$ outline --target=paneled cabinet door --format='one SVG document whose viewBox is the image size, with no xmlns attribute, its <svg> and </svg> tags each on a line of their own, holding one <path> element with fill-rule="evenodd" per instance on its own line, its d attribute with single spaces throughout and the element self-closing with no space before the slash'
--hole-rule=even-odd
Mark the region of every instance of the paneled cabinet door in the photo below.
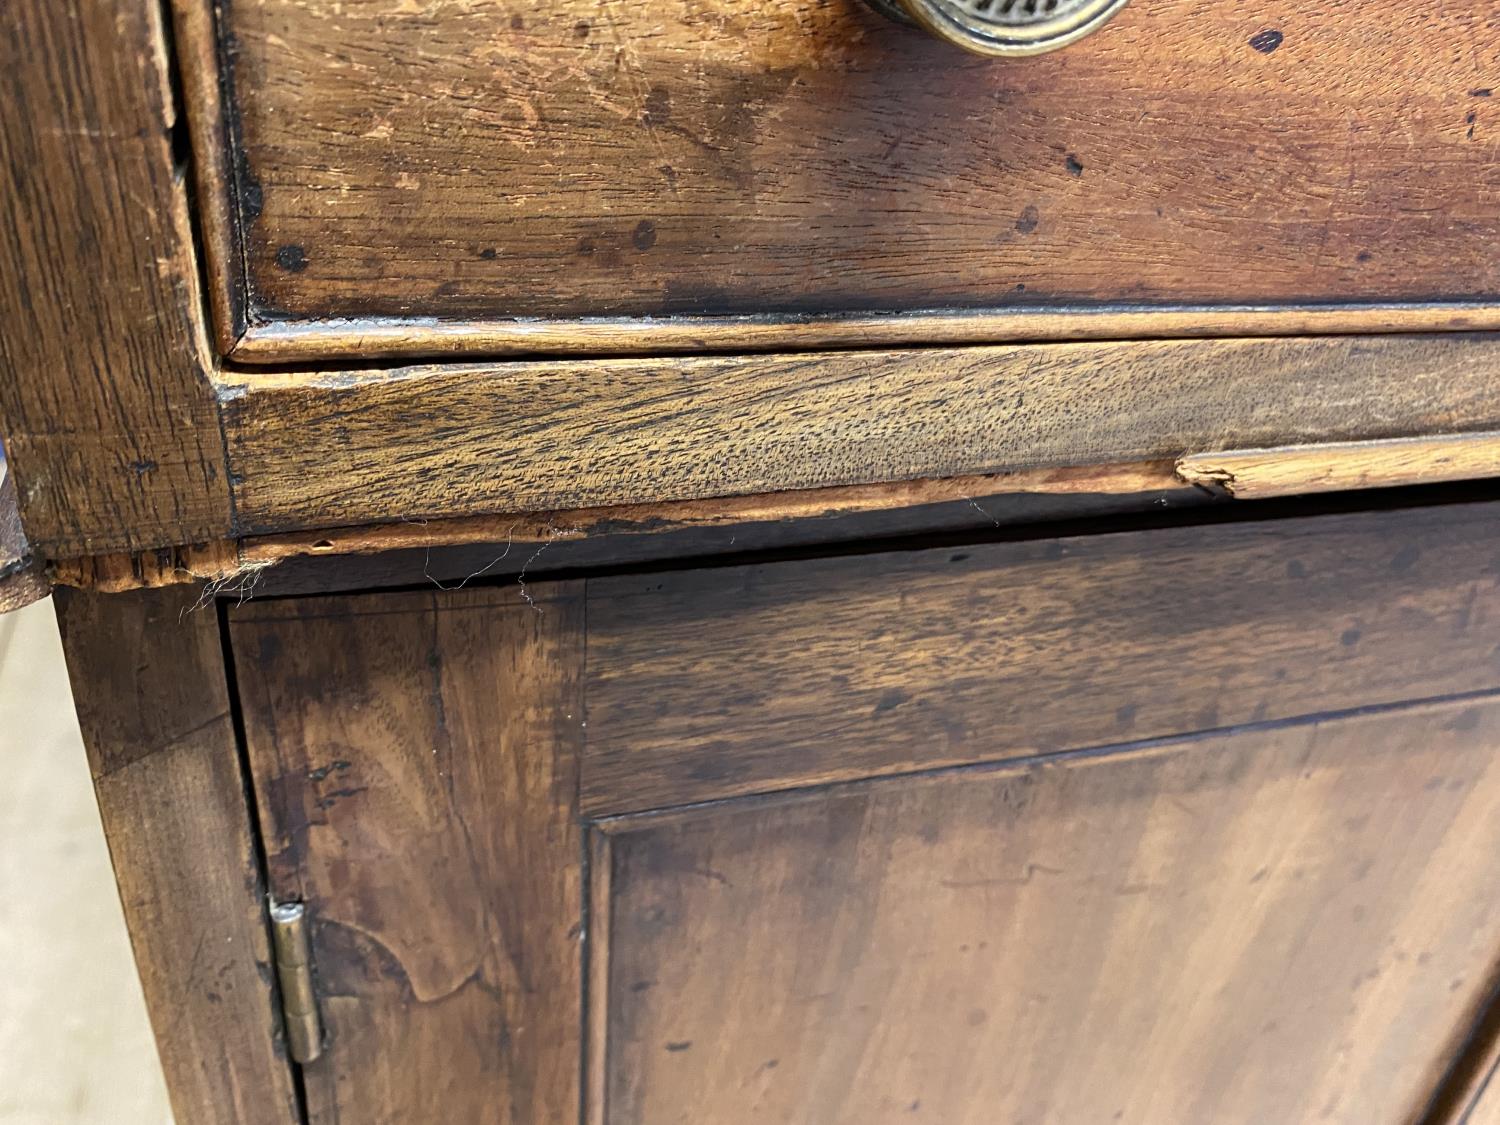
<svg viewBox="0 0 1500 1125">
<path fill-rule="evenodd" d="M 303 1074 L 312 1121 L 624 1125 L 1138 1123 L 1405 1123 L 1482 1094 L 1500 931 L 1500 617 L 1496 612 L 1500 524 L 1491 505 L 752 565 L 460 591 L 270 600 L 230 611 L 231 639 L 273 894 L 308 902 L 327 1047 Z"/>
</svg>

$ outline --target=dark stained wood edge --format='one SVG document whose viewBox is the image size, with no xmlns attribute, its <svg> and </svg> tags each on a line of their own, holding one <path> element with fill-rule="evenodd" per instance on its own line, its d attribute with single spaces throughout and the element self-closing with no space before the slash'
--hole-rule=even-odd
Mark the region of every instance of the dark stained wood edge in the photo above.
<svg viewBox="0 0 1500 1125">
<path fill-rule="evenodd" d="M 570 361 L 549 360 L 303 375 L 242 372 L 226 375 L 220 397 L 242 535 L 372 523 L 397 512 L 415 518 L 612 506 L 1180 457 L 1187 453 L 1322 441 L 1366 440 L 1500 429 L 1500 335 L 1435 335 L 1082 343 L 976 348 Z"/>
<path fill-rule="evenodd" d="M 230 49 L 218 32 L 218 0 L 171 0 L 176 58 L 192 150 L 195 194 L 214 344 L 221 355 L 229 353 L 246 329 L 244 262 L 239 227 L 233 216 L 237 213 L 239 192 L 235 174 L 229 163 L 231 122 L 227 114 L 225 91 L 228 75 L 221 63 L 221 52 Z"/>
<path fill-rule="evenodd" d="M 470 548 L 492 549 L 486 573 L 508 574 L 522 563 L 523 551 L 544 547 L 550 554 L 537 571 L 578 564 L 562 544 L 670 537 L 682 553 L 719 553 L 742 542 L 741 550 L 844 541 L 860 516 L 890 514 L 892 527 L 857 526 L 874 535 L 956 530 L 951 520 L 935 512 L 931 525 L 923 524 L 918 511 L 947 503 L 970 504 L 983 525 L 1085 517 L 1209 503 L 1214 499 L 1259 499 L 1465 481 L 1500 476 L 1500 434 L 1482 433 L 1192 454 L 1178 460 L 1053 468 L 964 477 L 900 481 L 743 496 L 545 512 L 523 512 L 302 530 L 230 541 L 54 560 L 47 581 L 39 562 L 28 572 L 40 598 L 53 584 L 110 592 L 207 581 L 221 594 L 254 594 L 264 578 L 280 586 L 270 568 L 294 560 L 325 562 L 378 555 L 394 565 L 398 552 L 426 552 L 415 576 L 441 582 L 473 572 Z M 614 560 L 605 549 L 590 551 L 583 566 L 642 561 L 643 549 L 622 548 Z M 752 529 L 769 525 L 786 529 L 769 544 Z M 4 484 L 0 482 L 0 540 L 3 536 Z M 695 533 L 696 551 L 683 542 L 683 533 Z M 1051 507 L 1034 503 L 1047 496 L 1059 499 Z M 508 569 L 502 565 L 513 551 L 517 557 Z M 8 607 L 0 587 L 0 611 Z"/>
<path fill-rule="evenodd" d="M 299 1119 L 291 1067 L 282 1052 L 280 1019 L 275 1005 L 264 894 L 230 706 L 218 621 L 212 606 L 198 607 L 199 591 L 187 587 L 114 596 L 63 590 L 55 600 L 78 712 L 128 926 L 177 1121 L 285 1125 Z"/>
<path fill-rule="evenodd" d="M 1500 330 L 1500 304 L 1458 301 L 1421 303 L 1359 303 L 1273 306 L 1057 307 L 1031 310 L 963 311 L 932 310 L 900 314 L 796 315 L 631 318 L 447 320 L 425 319 L 282 320 L 250 323 L 227 353 L 236 363 L 271 365 L 334 360 L 425 359 L 518 355 L 624 355 L 657 351 L 712 352 L 945 344 L 949 345 L 1052 341 L 1260 335 L 1349 334 Z M 243 285 L 241 276 L 225 270 L 214 281 L 219 289 Z"/>
<path fill-rule="evenodd" d="M 1500 1106 L 1500 1082 L 1495 1081 L 1500 1071 L 1500 961 L 1498 961 L 1487 994 L 1471 1022 L 1467 1039 L 1455 1053 L 1451 1067 L 1436 1091 L 1426 1111 L 1420 1118 L 1420 1125 L 1466 1125 L 1490 1121 Z M 1481 1117 L 1473 1116 L 1482 1109 Z"/>
<path fill-rule="evenodd" d="M 231 500 L 217 407 L 207 373 L 212 361 L 202 323 L 201 292 L 185 190 L 173 155 L 175 122 L 163 13 L 157 0 L 17 0 L 0 43 L 0 198 L 6 199 L 8 239 L 0 239 L 0 316 L 10 328 L 0 338 L 0 425 L 18 485 L 22 518 L 34 549 L 49 558 L 225 537 L 233 528 Z"/>
</svg>

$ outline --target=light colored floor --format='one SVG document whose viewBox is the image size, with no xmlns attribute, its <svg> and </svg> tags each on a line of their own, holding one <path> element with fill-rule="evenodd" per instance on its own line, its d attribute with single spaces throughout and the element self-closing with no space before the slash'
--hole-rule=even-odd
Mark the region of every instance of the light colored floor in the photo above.
<svg viewBox="0 0 1500 1125">
<path fill-rule="evenodd" d="M 51 602 L 45 601 L 0 618 L 0 1125 L 171 1125 L 170 1112 L 116 893 L 72 706 Z"/>
</svg>

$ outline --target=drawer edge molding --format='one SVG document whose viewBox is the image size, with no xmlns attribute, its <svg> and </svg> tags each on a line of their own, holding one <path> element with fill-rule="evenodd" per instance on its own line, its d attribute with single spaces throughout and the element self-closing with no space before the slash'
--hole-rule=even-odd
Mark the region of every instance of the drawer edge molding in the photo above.
<svg viewBox="0 0 1500 1125">
<path fill-rule="evenodd" d="M 918 345 L 967 345 L 1053 341 L 1393 333 L 1500 330 L 1500 303 L 1490 300 L 1420 302 L 1172 306 L 1050 306 L 1031 309 L 962 310 L 937 309 L 908 312 L 548 319 L 502 318 L 468 320 L 389 318 L 261 321 L 219 335 L 220 346 L 234 362 L 261 366 L 315 362 L 532 355 L 620 355 L 678 351 L 712 352 Z"/>
</svg>

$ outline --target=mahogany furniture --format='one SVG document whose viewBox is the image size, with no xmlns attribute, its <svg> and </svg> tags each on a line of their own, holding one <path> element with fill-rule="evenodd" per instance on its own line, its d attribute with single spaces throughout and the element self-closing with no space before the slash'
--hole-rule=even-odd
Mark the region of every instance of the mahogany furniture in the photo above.
<svg viewBox="0 0 1500 1125">
<path fill-rule="evenodd" d="M 1500 1123 L 1500 328 L 1500 24 L 1480 5 L 1194 0 L 658 0 L 12 0 L 0 42 L 0 427 L 11 475 L 0 484 L 0 607 L 53 592 L 105 826 L 179 1123 L 798 1123 Z"/>
</svg>

